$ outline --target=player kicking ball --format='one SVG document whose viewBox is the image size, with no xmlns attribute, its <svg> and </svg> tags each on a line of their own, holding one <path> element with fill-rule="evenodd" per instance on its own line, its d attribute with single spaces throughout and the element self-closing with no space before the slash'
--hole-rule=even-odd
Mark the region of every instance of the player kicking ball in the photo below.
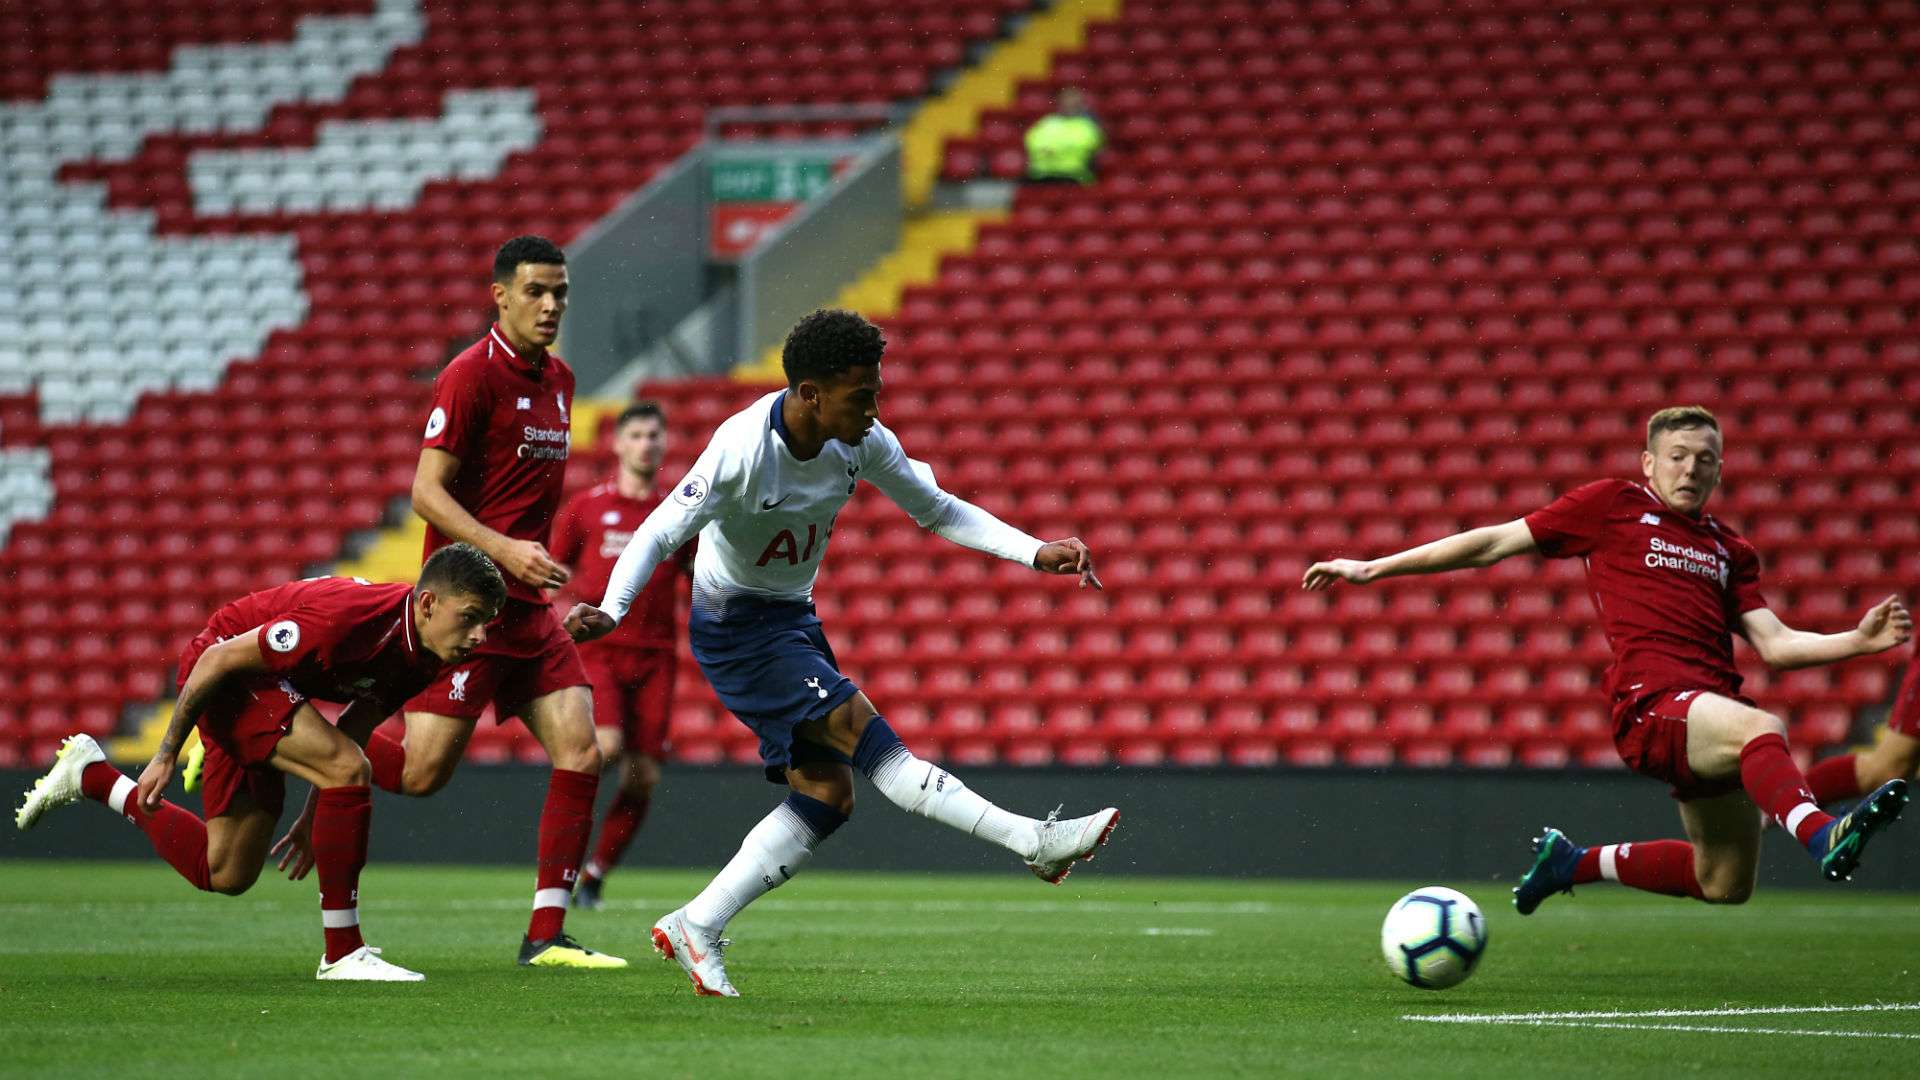
<svg viewBox="0 0 1920 1080">
<path fill-rule="evenodd" d="M 1634 771 L 1670 783 L 1688 839 L 1641 841 L 1582 848 L 1551 828 L 1534 842 L 1536 860 L 1514 892 L 1517 911 L 1530 915 L 1547 896 L 1598 880 L 1712 903 L 1742 903 L 1752 895 L 1757 875 L 1763 812 L 1804 846 L 1830 882 L 1849 879 L 1871 837 L 1896 819 L 1909 797 L 1905 779 L 1889 779 L 1841 817 L 1825 814 L 1788 749 L 1785 722 L 1742 697 L 1730 636 L 1738 631 L 1772 668 L 1799 668 L 1878 653 L 1909 640 L 1912 623 L 1907 609 L 1892 596 L 1870 609 L 1850 632 L 1821 634 L 1791 629 L 1772 611 L 1759 589 L 1760 558 L 1751 544 L 1704 510 L 1722 474 L 1722 436 L 1713 414 L 1698 406 L 1663 409 L 1651 416 L 1642 461 L 1645 484 L 1608 479 L 1585 485 L 1524 518 L 1459 534 L 1373 561 L 1332 560 L 1308 568 L 1302 586 L 1322 590 L 1341 580 L 1362 584 L 1386 577 L 1487 566 L 1522 553 L 1584 558 L 1588 584 L 1615 656 L 1607 675 L 1619 755 Z"/>
<path fill-rule="evenodd" d="M 723 966 L 724 928 L 748 904 L 791 878 L 852 812 L 856 767 L 896 806 L 999 845 L 1020 857 L 1041 879 L 1057 884 L 1108 840 L 1120 816 L 1114 808 L 1074 819 L 1036 819 L 1005 811 L 906 747 L 866 697 L 840 670 L 813 608 L 812 591 L 837 516 L 863 479 L 875 485 L 922 526 L 953 542 L 1053 574 L 1078 574 L 1081 586 L 1099 588 L 1090 551 L 1077 537 L 1045 544 L 938 488 L 928 467 L 907 457 L 893 433 L 878 422 L 884 340 L 878 329 L 853 312 L 825 309 L 801 319 L 784 342 L 783 361 L 789 384 L 723 422 L 691 469 L 640 528 L 615 564 L 603 603 L 574 607 L 566 622 L 577 639 L 592 640 L 613 631 L 657 566 L 698 533 L 689 634 L 690 649 L 723 703 L 758 736 L 767 778 L 791 789 L 785 801 L 748 833 L 738 853 L 697 897 L 653 926 L 655 949 L 682 965 L 700 995 L 738 996 Z"/>
<path fill-rule="evenodd" d="M 492 563 L 476 548 L 461 543 L 441 549 L 426 563 L 417 586 L 322 577 L 247 595 L 219 609 L 182 654 L 179 698 L 168 729 L 137 783 L 109 765 L 96 741 L 83 733 L 66 739 L 52 769 L 34 785 L 15 816 L 18 828 L 29 829 L 48 811 L 84 797 L 104 804 L 145 832 L 158 854 L 197 889 L 231 895 L 245 893 L 260 875 L 284 802 L 286 773 L 307 781 L 317 790 L 310 835 L 289 876 L 302 877 L 310 864 L 318 873 L 325 950 L 315 977 L 324 981 L 414 982 L 425 976 L 386 961 L 361 939 L 357 884 L 367 858 L 371 814 L 370 767 L 361 746 L 382 717 L 435 680 L 443 664 L 461 662 L 479 646 L 506 596 L 506 585 Z M 162 798 L 187 731 L 197 725 L 204 744 L 204 820 Z M 347 704 L 336 728 L 310 703 L 315 700 Z"/>
</svg>

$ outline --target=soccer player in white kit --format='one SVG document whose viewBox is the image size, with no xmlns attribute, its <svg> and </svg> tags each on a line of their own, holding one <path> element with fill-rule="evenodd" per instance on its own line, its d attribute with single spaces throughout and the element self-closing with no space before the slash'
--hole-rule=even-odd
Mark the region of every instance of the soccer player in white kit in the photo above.
<svg viewBox="0 0 1920 1080">
<path fill-rule="evenodd" d="M 922 526 L 956 543 L 1054 574 L 1078 574 L 1081 586 L 1100 588 L 1089 549 L 1076 537 L 1045 544 L 938 487 L 928 466 L 908 459 L 895 435 L 877 420 L 883 334 L 855 312 L 823 309 L 799 321 L 784 343 L 783 364 L 790 384 L 724 421 L 687 475 L 646 519 L 617 562 L 600 608 L 581 603 L 566 618 L 576 640 L 591 640 L 612 631 L 656 566 L 698 533 L 689 634 L 691 650 L 722 702 L 759 736 L 768 779 L 791 789 L 785 801 L 748 833 L 738 853 L 697 898 L 656 922 L 651 935 L 658 951 L 680 963 L 701 995 L 738 996 L 722 965 L 724 927 L 745 905 L 789 879 L 853 810 L 852 769 L 856 767 L 895 805 L 1000 845 L 1019 856 L 1042 879 L 1056 884 L 1109 839 L 1120 813 L 1112 808 L 1074 819 L 1036 819 L 1002 810 L 938 766 L 915 756 L 838 666 L 812 605 L 812 590 L 834 522 L 862 479 L 874 484 Z"/>
</svg>

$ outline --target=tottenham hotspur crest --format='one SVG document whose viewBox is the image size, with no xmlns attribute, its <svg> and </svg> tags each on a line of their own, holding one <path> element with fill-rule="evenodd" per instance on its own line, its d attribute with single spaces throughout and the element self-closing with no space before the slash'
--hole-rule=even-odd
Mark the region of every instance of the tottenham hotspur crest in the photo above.
<svg viewBox="0 0 1920 1080">
<path fill-rule="evenodd" d="M 805 684 L 815 692 L 817 697 L 824 700 L 829 697 L 829 692 L 821 687 L 821 679 L 817 676 L 810 676 L 805 679 Z"/>
</svg>

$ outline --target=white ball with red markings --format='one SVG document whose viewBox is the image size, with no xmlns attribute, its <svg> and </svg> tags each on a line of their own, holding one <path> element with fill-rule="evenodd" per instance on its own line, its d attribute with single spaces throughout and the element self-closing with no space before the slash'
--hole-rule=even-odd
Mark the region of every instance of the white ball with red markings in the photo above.
<svg viewBox="0 0 1920 1080">
<path fill-rule="evenodd" d="M 1461 984 L 1474 970 L 1485 951 L 1488 938 L 1485 916 L 1471 898 L 1451 888 L 1432 886 L 1414 890 L 1396 902 L 1388 912 L 1381 931 L 1382 951 L 1391 972 L 1412 986 L 1433 991 Z"/>
</svg>

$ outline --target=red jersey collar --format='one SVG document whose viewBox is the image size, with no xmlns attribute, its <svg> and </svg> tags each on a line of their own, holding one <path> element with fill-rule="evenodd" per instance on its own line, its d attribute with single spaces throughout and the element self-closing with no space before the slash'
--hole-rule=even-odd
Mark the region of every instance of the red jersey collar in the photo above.
<svg viewBox="0 0 1920 1080">
<path fill-rule="evenodd" d="M 416 638 L 413 615 L 414 590 L 409 589 L 405 596 L 396 629 L 401 637 L 403 649 L 410 664 L 420 664 L 424 652 Z M 388 636 L 390 640 L 395 631 L 389 631 Z"/>
<path fill-rule="evenodd" d="M 1703 528 L 1718 531 L 1719 527 L 1711 515 L 1704 510 L 1696 517 L 1691 517 L 1670 507 L 1647 485 L 1634 482 L 1633 486 L 1639 489 L 1651 500 L 1663 510 L 1683 520 L 1692 521 Z"/>
<path fill-rule="evenodd" d="M 515 349 L 495 321 L 490 327 L 488 338 L 488 357 L 500 355 L 511 367 L 536 377 L 547 371 L 550 352 L 544 346 L 536 349 L 531 360 Z"/>
</svg>

